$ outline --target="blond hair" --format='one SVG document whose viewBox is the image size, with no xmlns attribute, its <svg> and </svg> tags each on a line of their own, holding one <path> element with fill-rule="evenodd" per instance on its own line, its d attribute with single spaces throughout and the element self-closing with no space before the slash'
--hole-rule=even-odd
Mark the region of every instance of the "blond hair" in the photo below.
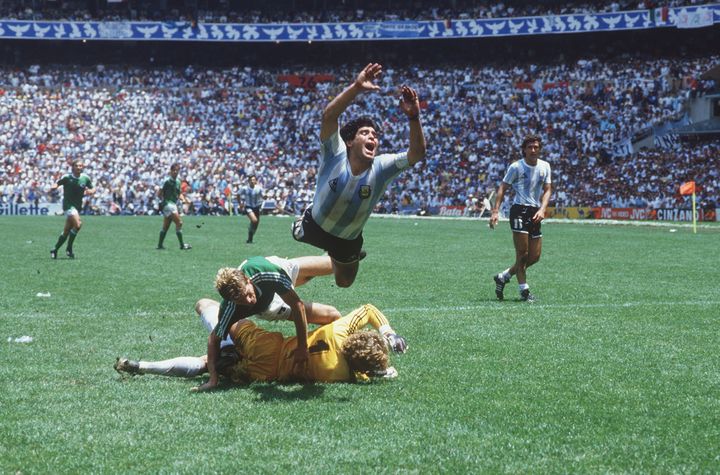
<svg viewBox="0 0 720 475">
<path fill-rule="evenodd" d="M 230 301 L 242 300 L 245 296 L 248 279 L 240 269 L 227 267 L 219 269 L 215 278 L 215 287 L 223 298 Z"/>
<path fill-rule="evenodd" d="M 343 343 L 340 351 L 348 363 L 351 370 L 363 373 L 369 373 L 386 370 L 388 363 L 388 350 L 383 338 L 379 333 L 372 331 L 361 331 L 350 335 Z"/>
</svg>

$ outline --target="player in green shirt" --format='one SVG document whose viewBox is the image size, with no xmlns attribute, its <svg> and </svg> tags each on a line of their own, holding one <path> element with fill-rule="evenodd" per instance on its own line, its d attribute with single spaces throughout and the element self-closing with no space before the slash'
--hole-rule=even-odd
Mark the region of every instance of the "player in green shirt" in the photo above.
<svg viewBox="0 0 720 475">
<path fill-rule="evenodd" d="M 180 250 L 187 250 L 193 248 L 188 244 L 183 242 L 182 226 L 183 222 L 180 216 L 178 205 L 185 201 L 181 191 L 181 182 L 178 177 L 180 165 L 176 163 L 170 166 L 169 176 L 164 183 L 159 193 L 159 197 L 161 201 L 160 208 L 164 216 L 157 249 L 165 249 L 163 243 L 171 222 L 175 222 L 176 233 L 180 246 Z"/>
<path fill-rule="evenodd" d="M 71 259 L 75 257 L 73 250 L 74 241 L 82 225 L 79 212 L 82 208 L 82 203 L 84 195 L 91 195 L 95 192 L 94 187 L 89 177 L 82 173 L 84 165 L 81 161 L 77 160 L 72 162 L 72 173 L 64 176 L 53 185 L 49 190 L 54 191 L 63 186 L 63 210 L 66 217 L 66 220 L 63 232 L 59 237 L 55 246 L 50 252 L 52 259 L 56 259 L 58 251 L 67 239 L 66 255 Z"/>
<path fill-rule="evenodd" d="M 308 256 L 292 259 L 282 259 L 275 256 L 264 257 L 257 256 L 248 259 L 241 264 L 239 268 L 221 268 L 216 277 L 215 286 L 223 299 L 217 312 L 217 323 L 210 333 L 208 340 L 208 368 L 210 379 L 197 389 L 202 391 L 216 387 L 218 382 L 218 371 L 216 367 L 220 354 L 221 342 L 228 337 L 230 326 L 239 320 L 253 316 L 270 321 L 290 320 L 295 323 L 298 346 L 293 355 L 293 362 L 298 374 L 302 374 L 306 369 L 309 352 L 307 342 L 307 322 L 323 325 L 333 322 L 342 316 L 334 307 L 314 302 L 303 302 L 293 287 L 302 285 L 314 277 L 332 274 L 332 262 L 328 256 Z"/>
</svg>

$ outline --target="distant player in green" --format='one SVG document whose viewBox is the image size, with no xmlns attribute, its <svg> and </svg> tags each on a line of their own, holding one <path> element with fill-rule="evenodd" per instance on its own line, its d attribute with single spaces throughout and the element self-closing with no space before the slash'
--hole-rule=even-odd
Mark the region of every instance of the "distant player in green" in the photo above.
<svg viewBox="0 0 720 475">
<path fill-rule="evenodd" d="M 177 178 L 179 173 L 179 164 L 175 163 L 170 168 L 169 176 L 164 183 L 159 193 L 159 197 L 161 201 L 160 207 L 164 216 L 162 228 L 160 232 L 157 249 L 165 249 L 163 245 L 166 234 L 171 222 L 175 222 L 176 232 L 181 250 L 187 250 L 192 248 L 190 245 L 183 242 L 182 228 L 183 222 L 180 216 L 178 207 L 184 200 L 181 190 L 181 181 Z"/>
<path fill-rule="evenodd" d="M 64 176 L 51 187 L 51 191 L 57 190 L 61 185 L 63 188 L 63 210 L 66 217 L 66 220 L 63 232 L 59 237 L 55 246 L 50 252 L 51 258 L 56 259 L 58 251 L 67 239 L 66 255 L 71 259 L 75 257 L 73 250 L 74 241 L 81 228 L 82 224 L 79 213 L 82 208 L 82 203 L 84 195 L 92 195 L 95 191 L 92 183 L 89 177 L 82 173 L 84 165 L 81 161 L 76 160 L 72 162 L 72 173 Z"/>
</svg>

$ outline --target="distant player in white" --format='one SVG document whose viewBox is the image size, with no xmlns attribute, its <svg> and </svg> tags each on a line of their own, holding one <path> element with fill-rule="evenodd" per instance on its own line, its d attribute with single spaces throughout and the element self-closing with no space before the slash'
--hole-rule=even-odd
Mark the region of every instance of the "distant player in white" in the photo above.
<svg viewBox="0 0 720 475">
<path fill-rule="evenodd" d="M 381 89 L 374 83 L 382 71 L 382 65 L 371 62 L 360 72 L 354 82 L 328 104 L 323 112 L 320 135 L 322 146 L 322 155 L 317 177 L 317 187 L 313 203 L 293 225 L 293 235 L 295 239 L 325 250 L 332 259 L 336 284 L 340 287 L 349 287 L 355 280 L 359 266 L 363 241 L 362 230 L 375 205 L 382 196 L 390 183 L 400 172 L 414 165 L 425 157 L 426 145 L 420 119 L 420 107 L 416 91 L 405 85 L 401 86 L 400 110 L 407 116 L 409 123 L 409 146 L 406 152 L 392 154 L 376 155 L 379 145 L 378 133 L 379 129 L 373 120 L 368 117 L 362 117 L 351 120 L 339 130 L 338 123 L 339 117 L 360 93 Z"/>
<path fill-rule="evenodd" d="M 240 207 L 243 209 L 250 222 L 248 229 L 248 237 L 245 243 L 252 243 L 254 235 L 258 228 L 261 213 L 261 209 L 264 199 L 264 189 L 259 185 L 255 175 L 248 176 L 248 185 L 244 186 L 240 189 L 238 194 Z"/>
<path fill-rule="evenodd" d="M 510 213 L 510 223 L 516 255 L 515 263 L 509 268 L 494 276 L 497 298 L 503 301 L 505 284 L 517 273 L 521 300 L 532 302 L 536 299 L 530 292 L 526 279 L 526 269 L 540 260 L 542 245 L 541 223 L 545 216 L 551 193 L 551 171 L 549 163 L 539 158 L 542 146 L 540 137 L 528 134 L 524 139 L 521 147 L 524 158 L 511 164 L 497 191 L 497 196 L 490 220 L 490 227 L 494 228 L 498 221 L 499 211 L 506 190 L 511 186 L 515 193 Z"/>
</svg>

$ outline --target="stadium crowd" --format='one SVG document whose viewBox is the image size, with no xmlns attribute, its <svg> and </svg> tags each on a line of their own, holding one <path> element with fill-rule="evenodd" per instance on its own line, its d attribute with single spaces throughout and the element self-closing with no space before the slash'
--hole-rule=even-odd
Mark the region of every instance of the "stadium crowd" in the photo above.
<svg viewBox="0 0 720 475">
<path fill-rule="evenodd" d="M 310 200 L 314 189 L 321 108 L 355 74 L 351 66 L 312 71 L 239 67 L 223 70 L 110 68 L 99 66 L 93 69 L 37 67 L 0 69 L 0 200 L 6 202 L 58 201 L 59 195 L 49 193 L 50 186 L 69 169 L 70 160 L 82 159 L 97 188 L 85 211 L 103 214 L 154 214 L 158 206 L 157 193 L 172 163 L 181 162 L 180 178 L 192 203 L 186 212 L 209 214 L 234 213 L 237 189 L 254 173 L 280 212 L 299 213 Z M 678 207 L 677 184 L 692 179 L 697 179 L 701 206 L 718 207 L 720 142 L 678 143 L 675 149 L 647 149 L 630 156 L 614 156 L 613 145 L 639 130 L 684 116 L 686 99 L 716 87 L 712 81 L 701 81 L 698 76 L 720 62 L 715 57 L 691 60 L 582 60 L 573 65 L 549 65 L 411 68 L 384 70 L 381 92 L 363 95 L 345 117 L 369 111 L 382 122 L 381 153 L 407 146 L 407 124 L 397 107 L 397 85 L 409 84 L 418 88 L 428 149 L 426 161 L 398 177 L 376 209 L 380 212 L 408 212 L 442 206 L 464 205 L 472 197 L 482 197 L 497 186 L 508 163 L 519 158 L 519 143 L 529 130 L 544 136 L 544 155 L 553 167 L 553 204 L 563 206 Z M 294 86 L 291 80 L 318 74 L 308 87 Z"/>
<path fill-rule="evenodd" d="M 537 2 L 510 0 L 503 2 L 460 0 L 442 3 L 426 0 L 395 2 L 391 11 L 386 1 L 367 1 L 355 6 L 346 1 L 329 4 L 325 2 L 292 2 L 293 8 L 279 8 L 269 3 L 262 8 L 248 3 L 214 2 L 201 8 L 190 8 L 186 5 L 176 6 L 171 3 L 164 9 L 159 9 L 155 2 L 120 2 L 101 6 L 91 11 L 86 0 L 65 0 L 51 4 L 26 0 L 6 0 L 0 3 L 0 18 L 25 20 L 112 21 L 169 21 L 221 23 L 289 23 L 392 21 L 405 21 L 496 18 L 566 14 L 583 14 L 622 11 L 643 10 L 651 8 L 701 5 L 717 2 L 706 0 L 620 0 L 608 1 L 594 0 L 576 1 L 564 0 Z"/>
</svg>

